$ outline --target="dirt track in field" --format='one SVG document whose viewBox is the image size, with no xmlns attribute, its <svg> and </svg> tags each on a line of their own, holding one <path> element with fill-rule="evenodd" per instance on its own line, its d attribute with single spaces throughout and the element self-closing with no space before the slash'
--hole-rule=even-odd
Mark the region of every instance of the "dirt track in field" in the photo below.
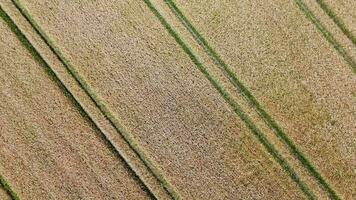
<svg viewBox="0 0 356 200">
<path fill-rule="evenodd" d="M 156 0 L 130 1 L 18 1 L 2 0 L 0 4 L 23 36 L 15 35 L 3 20 L 0 29 L 0 77 L 1 105 L 0 128 L 3 133 L 0 138 L 0 171 L 21 199 L 140 199 L 147 198 L 170 199 L 311 199 L 316 198 L 349 199 L 356 195 L 354 184 L 356 179 L 354 168 L 356 164 L 355 151 L 356 92 L 355 63 L 356 53 L 353 41 L 352 14 L 348 14 L 344 1 L 336 3 L 294 0 L 257 2 L 247 0 L 236 3 L 229 1 L 160 1 Z M 342 26 L 334 19 L 336 15 L 344 20 Z"/>
</svg>

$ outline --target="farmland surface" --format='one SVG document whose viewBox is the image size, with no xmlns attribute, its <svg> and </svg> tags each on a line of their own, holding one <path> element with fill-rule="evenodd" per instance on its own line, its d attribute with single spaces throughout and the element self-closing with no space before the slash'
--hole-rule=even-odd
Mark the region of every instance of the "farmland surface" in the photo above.
<svg viewBox="0 0 356 200">
<path fill-rule="evenodd" d="M 351 68 L 324 39 L 292 1 L 264 1 L 260 3 L 249 1 L 239 1 L 239 3 L 232 3 L 228 1 L 206 1 L 203 11 L 200 1 L 193 2 L 177 1 L 177 3 L 201 32 L 216 49 L 232 70 L 251 91 L 286 133 L 306 154 L 328 179 L 346 195 L 355 194 L 354 179 L 355 153 L 355 102 L 356 80 Z M 352 177 L 349 182 L 345 181 L 345 177 Z M 252 35 L 255 40 L 245 40 Z M 219 10 L 229 8 L 225 13 Z M 244 24 L 251 24 L 245 27 Z"/>
<path fill-rule="evenodd" d="M 0 189 L 0 199 L 311 199 L 352 199 L 356 197 L 356 76 L 355 16 L 349 7 L 355 7 L 355 3 L 346 0 L 332 1 L 271 0 L 263 1 L 192 0 L 86 1 L 54 0 L 45 1 L 31 0 L 0 0 L 0 176 L 4 177 Z"/>
<path fill-rule="evenodd" d="M 140 184 L 119 156 L 115 154 L 99 133 L 78 110 L 68 96 L 46 70 L 41 62 L 37 61 L 31 54 L 20 42 L 2 20 L 0 26 L 1 33 L 0 40 L 1 71 L 0 76 L 1 84 L 0 88 L 1 108 L 0 126 L 1 134 L 0 142 L 1 146 L 0 169 L 2 175 L 7 178 L 18 195 L 26 199 L 76 199 L 81 198 L 85 199 L 94 198 L 99 199 L 122 198 L 148 198 L 147 194 L 143 191 Z"/>
<path fill-rule="evenodd" d="M 7 193 L 5 189 L 2 187 L 0 189 L 0 198 L 3 200 L 10 200 L 11 198 Z"/>
</svg>

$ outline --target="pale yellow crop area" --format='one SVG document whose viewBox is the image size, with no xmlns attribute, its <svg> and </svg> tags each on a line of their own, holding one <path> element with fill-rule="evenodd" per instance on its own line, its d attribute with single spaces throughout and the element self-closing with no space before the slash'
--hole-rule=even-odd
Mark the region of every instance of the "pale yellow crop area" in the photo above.
<svg viewBox="0 0 356 200">
<path fill-rule="evenodd" d="M 67 0 L 0 0 L 1 11 L 0 28 L 0 174 L 4 191 L 0 190 L 0 198 L 25 199 L 287 199 L 353 199 L 356 194 L 356 82 L 355 71 L 356 45 L 353 40 L 355 27 L 354 15 L 346 5 L 355 5 L 344 0 L 336 1 L 268 0 L 264 1 L 194 0 L 106 0 L 75 1 Z"/>
</svg>

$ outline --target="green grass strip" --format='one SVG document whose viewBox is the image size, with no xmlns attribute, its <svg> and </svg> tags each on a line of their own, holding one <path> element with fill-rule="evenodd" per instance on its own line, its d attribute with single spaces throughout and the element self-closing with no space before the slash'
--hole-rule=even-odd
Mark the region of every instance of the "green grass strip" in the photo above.
<svg viewBox="0 0 356 200">
<path fill-rule="evenodd" d="M 190 48 L 185 44 L 178 34 L 169 24 L 149 0 L 143 0 L 146 4 L 156 16 L 162 24 L 189 57 L 196 66 L 204 75 L 224 99 L 231 107 L 236 114 L 244 121 L 247 126 L 257 138 L 259 141 L 287 173 L 309 199 L 315 199 L 314 195 L 298 176 L 292 168 L 282 156 L 278 152 L 275 148 L 267 139 L 261 131 L 257 128 L 249 117 L 233 99 L 231 98 L 229 93 L 220 86 L 219 82 L 212 77 L 206 68 L 198 59 L 194 54 Z"/>
<path fill-rule="evenodd" d="M 19 200 L 20 199 L 16 193 L 16 192 L 12 190 L 11 186 L 10 186 L 2 175 L 0 175 L 0 184 L 11 198 L 11 199 L 15 200 Z M 11 21 L 7 14 L 4 11 L 0 4 L 0 16 L 4 21 L 7 25 L 11 24 Z"/>
<path fill-rule="evenodd" d="M 342 31 L 352 42 L 356 47 L 356 38 L 352 33 L 346 26 L 342 20 L 342 19 L 337 16 L 332 10 L 324 1 L 325 0 L 316 0 L 316 1 L 318 4 L 324 11 L 334 22 Z M 352 10 L 351 12 L 353 12 Z"/>
<path fill-rule="evenodd" d="M 13 200 L 20 200 L 20 199 L 16 193 L 16 192 L 12 190 L 12 189 L 5 179 L 4 178 L 4 177 L 0 175 L 0 186 L 4 187 L 3 188 L 11 198 Z M 2 18 L 2 10 L 0 7 L 0 15 Z"/>
<path fill-rule="evenodd" d="M 301 0 L 293 0 L 296 4 L 299 9 L 303 12 L 307 19 L 311 21 L 324 37 L 344 59 L 349 66 L 350 66 L 354 73 L 356 73 L 356 64 L 354 60 L 352 58 L 341 45 L 337 41 L 334 37 L 326 28 L 320 21 L 310 10 L 305 3 Z"/>
<path fill-rule="evenodd" d="M 144 182 L 133 169 L 129 162 L 123 157 L 121 155 L 115 147 L 113 143 L 108 139 L 96 123 L 89 115 L 82 106 L 79 102 L 69 90 L 55 73 L 49 65 L 43 58 L 40 53 L 36 50 L 30 42 L 17 26 L 15 23 L 0 6 L 0 17 L 4 20 L 11 30 L 17 37 L 21 43 L 30 53 L 33 57 L 35 61 L 41 65 L 45 71 L 49 76 L 57 85 L 63 91 L 65 96 L 69 98 L 70 100 L 75 106 L 83 117 L 91 122 L 95 129 L 102 133 L 104 139 L 109 143 L 112 150 L 114 150 L 115 154 L 125 161 L 131 171 L 133 176 L 137 179 L 144 188 L 148 195 L 153 199 L 157 199 Z"/>
<path fill-rule="evenodd" d="M 229 79 L 232 84 L 241 92 L 244 97 L 248 102 L 256 111 L 259 115 L 274 132 L 288 147 L 291 152 L 301 163 L 328 193 L 331 198 L 336 199 L 340 199 L 336 193 L 328 184 L 302 152 L 300 151 L 292 141 L 273 119 L 262 107 L 252 94 L 237 77 L 232 71 L 229 66 L 225 63 L 217 53 L 208 43 L 198 31 L 194 27 L 178 8 L 172 0 L 164 0 L 170 8 L 175 14 L 178 18 L 193 36 L 198 43 L 203 47 L 206 52 L 210 57 L 219 67 Z"/>
<path fill-rule="evenodd" d="M 23 16 L 31 25 L 37 33 L 66 68 L 66 69 L 74 78 L 83 90 L 91 99 L 110 123 L 123 138 L 145 166 L 149 172 L 157 179 L 163 189 L 174 199 L 180 199 L 180 196 L 169 182 L 167 181 L 158 168 L 154 166 L 154 165 L 146 155 L 145 151 L 142 151 L 137 143 L 132 137 L 124 128 L 120 123 L 113 113 L 104 102 L 94 91 L 88 83 L 77 70 L 65 57 L 50 38 L 35 21 L 27 10 L 22 5 L 19 0 L 11 0 Z M 155 192 L 149 191 L 153 194 Z M 130 163 L 127 161 L 128 165 Z M 149 189 L 147 185 L 145 186 Z"/>
</svg>

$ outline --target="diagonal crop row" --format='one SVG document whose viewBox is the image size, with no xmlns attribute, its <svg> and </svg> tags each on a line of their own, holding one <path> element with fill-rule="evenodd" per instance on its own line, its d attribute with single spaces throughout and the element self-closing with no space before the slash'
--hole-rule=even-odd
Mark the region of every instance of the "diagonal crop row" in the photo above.
<svg viewBox="0 0 356 200">
<path fill-rule="evenodd" d="M 343 58 L 348 65 L 350 66 L 354 73 L 356 73 L 356 63 L 343 47 L 334 37 L 326 28 L 320 21 L 311 11 L 307 6 L 302 0 L 293 0 L 299 9 L 303 12 L 307 19 L 311 21 L 318 30 L 323 36 Z"/>
<path fill-rule="evenodd" d="M 211 75 L 205 66 L 199 60 L 192 51 L 187 45 L 180 37 L 177 33 L 149 0 L 143 0 L 146 4 L 160 21 L 161 23 L 189 57 L 196 66 L 204 75 L 209 81 L 212 85 L 229 105 L 232 109 L 245 123 L 254 135 L 265 148 L 280 165 L 303 192 L 309 199 L 315 199 L 315 196 L 298 176 L 294 170 L 275 148 L 266 138 L 262 132 L 257 128 L 250 118 L 241 108 L 231 97 L 229 93 L 225 90 L 215 78 L 211 76 Z"/>
<path fill-rule="evenodd" d="M 8 183 L 4 178 L 4 177 L 0 175 L 0 185 L 7 193 L 11 198 L 13 200 L 20 200 L 20 199 L 16 193 L 11 187 Z M 2 18 L 2 11 L 0 7 L 0 15 Z"/>
<path fill-rule="evenodd" d="M 0 16 L 7 24 L 12 31 L 17 37 L 25 48 L 26 48 L 35 59 L 44 68 L 46 72 L 53 81 L 64 91 L 64 95 L 68 97 L 72 103 L 76 106 L 82 116 L 93 124 L 97 130 L 101 132 L 110 145 L 110 146 L 120 158 L 121 159 L 125 160 L 125 161 L 133 173 L 135 179 L 139 180 L 141 184 L 145 186 L 149 192 L 149 196 L 153 199 L 158 199 L 154 195 L 145 184 L 138 175 L 130 164 L 130 162 L 125 159 L 121 154 L 115 147 L 112 141 L 108 138 L 106 136 L 102 131 L 94 120 L 90 116 L 85 110 L 81 104 L 63 83 L 49 65 L 43 58 L 40 53 L 36 50 L 27 38 L 21 31 L 14 22 L 6 13 L 0 6 Z M 5 189 L 9 188 L 8 184 L 2 178 L 0 183 L 4 184 Z M 7 190 L 7 191 L 16 197 L 16 193 L 11 190 Z"/>
<path fill-rule="evenodd" d="M 20 199 L 17 194 L 11 187 L 2 175 L 0 175 L 0 186 L 4 187 L 3 188 L 11 198 L 13 200 L 20 200 Z M 0 4 L 0 17 L 5 23 L 9 25 L 11 22 L 11 21 L 8 16 L 4 11 Z"/>
<path fill-rule="evenodd" d="M 337 16 L 332 10 L 324 1 L 325 0 L 316 0 L 316 1 L 318 4 L 324 11 L 334 22 L 340 29 L 348 38 L 348 39 L 352 41 L 352 42 L 356 47 L 356 38 L 348 28 L 347 28 L 342 19 Z"/>
<path fill-rule="evenodd" d="M 290 151 L 319 183 L 325 190 L 333 199 L 338 199 L 338 195 L 336 193 L 329 185 L 306 157 L 297 147 L 293 142 L 287 135 L 279 126 L 275 120 L 265 111 L 261 105 L 247 88 L 237 77 L 231 69 L 221 58 L 217 53 L 208 43 L 205 39 L 195 28 L 179 9 L 176 5 L 172 0 L 165 0 L 166 3 L 179 20 L 193 36 L 196 41 L 203 47 L 205 51 L 209 56 L 218 66 L 228 78 L 233 85 L 235 87 L 240 91 L 242 95 L 245 99 L 255 110 L 264 121 L 273 131 L 276 135 L 279 138 L 286 144 Z"/>
<path fill-rule="evenodd" d="M 157 167 L 149 159 L 144 151 L 140 149 L 139 145 L 137 143 L 132 137 L 124 128 L 119 121 L 108 107 L 100 97 L 96 93 L 84 78 L 77 70 L 75 67 L 70 64 L 70 63 L 56 46 L 50 38 L 35 21 L 30 14 L 22 5 L 19 0 L 12 0 L 13 3 L 20 12 L 25 19 L 29 22 L 36 32 L 46 44 L 52 52 L 59 60 L 65 67 L 67 71 L 71 74 L 77 83 L 90 98 L 105 117 L 116 130 L 118 134 L 120 134 L 135 154 L 145 166 L 150 174 L 158 180 L 161 186 L 172 198 L 176 199 L 180 199 L 180 195 L 171 185 L 165 178 Z M 150 191 L 153 196 L 154 192 Z M 129 161 L 125 160 L 128 164 L 129 164 Z M 141 179 L 142 183 L 145 182 Z M 145 186 L 149 189 L 147 185 Z M 132 169 L 134 168 L 130 166 Z"/>
</svg>

